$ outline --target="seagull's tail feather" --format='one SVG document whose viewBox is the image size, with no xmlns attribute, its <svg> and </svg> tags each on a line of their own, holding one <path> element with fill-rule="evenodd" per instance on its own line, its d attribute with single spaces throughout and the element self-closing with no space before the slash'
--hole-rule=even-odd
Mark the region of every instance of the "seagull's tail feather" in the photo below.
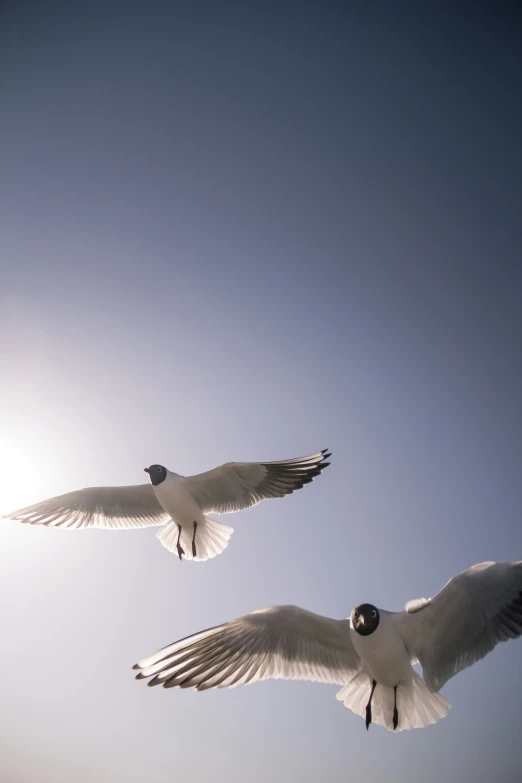
<svg viewBox="0 0 522 783">
<path fill-rule="evenodd" d="M 398 731 L 424 727 L 437 722 L 447 715 L 451 705 L 443 696 L 430 692 L 423 679 L 414 671 L 413 678 L 409 683 L 400 683 L 397 689 Z M 345 706 L 364 719 L 366 715 L 366 708 L 371 692 L 371 680 L 367 673 L 361 670 L 337 693 L 336 698 L 343 702 Z M 372 700 L 372 722 L 393 731 L 394 689 L 377 683 Z"/>
<path fill-rule="evenodd" d="M 196 550 L 196 557 L 192 553 L 192 547 L 193 529 L 182 528 L 180 543 L 184 551 L 183 560 L 205 561 L 214 557 L 222 552 L 228 545 L 228 541 L 235 529 L 209 517 L 204 517 L 204 523 L 198 523 L 195 540 Z M 177 554 L 178 524 L 171 520 L 157 532 L 156 536 L 169 551 Z"/>
</svg>

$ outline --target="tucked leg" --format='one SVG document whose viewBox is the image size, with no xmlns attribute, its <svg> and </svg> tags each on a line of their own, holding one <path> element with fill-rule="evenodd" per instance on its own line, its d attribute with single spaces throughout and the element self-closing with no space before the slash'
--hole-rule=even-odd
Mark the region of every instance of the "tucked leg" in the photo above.
<svg viewBox="0 0 522 783">
<path fill-rule="evenodd" d="M 366 725 L 367 731 L 372 721 L 372 713 L 371 704 L 376 685 L 377 684 L 375 680 L 372 681 L 372 687 L 368 703 L 366 707 Z"/>
<path fill-rule="evenodd" d="M 177 549 L 178 555 L 180 560 L 182 560 L 182 555 L 186 553 L 185 552 L 183 548 L 181 547 L 180 540 L 182 531 L 182 527 L 178 522 L 178 530 Z"/>
<path fill-rule="evenodd" d="M 192 554 L 195 559 L 197 553 L 196 550 L 196 546 L 195 542 L 197 527 L 197 523 L 195 520 L 193 524 L 194 528 L 192 543 Z"/>
<path fill-rule="evenodd" d="M 393 722 L 393 726 L 394 730 L 396 730 L 398 725 L 398 720 L 397 699 L 397 686 L 395 686 L 394 689 L 394 703 Z"/>
</svg>

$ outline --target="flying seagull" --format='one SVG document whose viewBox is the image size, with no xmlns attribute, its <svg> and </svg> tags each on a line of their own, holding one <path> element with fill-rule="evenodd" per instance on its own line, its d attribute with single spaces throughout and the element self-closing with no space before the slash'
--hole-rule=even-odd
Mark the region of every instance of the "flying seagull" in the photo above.
<svg viewBox="0 0 522 783">
<path fill-rule="evenodd" d="M 336 697 L 356 714 L 364 718 L 368 729 L 372 721 L 392 731 L 421 728 L 446 716 L 451 704 L 437 692 L 450 678 L 486 656 L 500 642 L 522 635 L 522 564 L 522 560 L 502 563 L 487 562 L 475 565 L 449 581 L 434 599 L 410 601 L 402 612 L 387 612 L 365 602 L 354 608 L 349 619 L 336 620 L 317 615 L 294 606 L 270 607 L 183 639 L 141 660 L 134 668 L 141 670 L 136 679 L 152 678 L 148 685 L 191 687 L 201 690 L 217 687 L 233 687 L 266 679 L 298 679 L 342 685 Z M 422 664 L 423 678 L 411 667 L 417 663 Z"/>
<path fill-rule="evenodd" d="M 4 515 L 5 518 L 54 527 L 79 528 L 94 527 L 116 529 L 162 526 L 156 536 L 170 552 L 176 551 L 180 559 L 203 561 L 215 557 L 227 547 L 233 528 L 209 517 L 208 513 L 226 514 L 249 508 L 264 500 L 283 497 L 308 484 L 330 464 L 326 460 L 331 455 L 326 449 L 309 456 L 274 462 L 244 463 L 229 462 L 202 474 L 186 477 L 176 474 L 158 463 L 144 469 L 149 475 L 151 483 L 134 486 L 88 488 L 71 492 Z"/>
</svg>

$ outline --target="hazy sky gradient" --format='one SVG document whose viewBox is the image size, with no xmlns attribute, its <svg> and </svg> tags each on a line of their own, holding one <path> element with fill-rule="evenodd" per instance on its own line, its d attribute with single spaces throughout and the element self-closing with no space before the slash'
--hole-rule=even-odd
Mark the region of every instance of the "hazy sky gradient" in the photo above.
<svg viewBox="0 0 522 783">
<path fill-rule="evenodd" d="M 317 482 L 293 496 L 225 519 L 236 531 L 225 554 L 204 565 L 181 563 L 155 540 L 155 530 L 56 532 L 4 521 L 0 527 L 0 625 L 3 679 L 0 703 L 0 776 L 10 783 L 113 783 L 345 781 L 515 783 L 522 775 L 519 740 L 522 723 L 521 643 L 506 644 L 442 689 L 454 708 L 436 727 L 395 735 L 364 723 L 335 700 L 336 687 L 274 681 L 231 691 L 166 691 L 135 682 L 130 668 L 138 659 L 179 638 L 266 605 L 292 603 L 339 618 L 362 600 L 399 611 L 407 599 L 434 594 L 452 576 L 475 562 L 522 558 L 522 283 L 521 260 L 522 133 L 520 16 L 515 3 L 289 2 L 137 3 L 5 3 L 0 19 L 0 376 L 0 513 L 80 486 L 142 483 L 144 466 L 157 461 L 185 475 L 231 460 L 281 459 L 331 447 L 333 464 Z"/>
</svg>

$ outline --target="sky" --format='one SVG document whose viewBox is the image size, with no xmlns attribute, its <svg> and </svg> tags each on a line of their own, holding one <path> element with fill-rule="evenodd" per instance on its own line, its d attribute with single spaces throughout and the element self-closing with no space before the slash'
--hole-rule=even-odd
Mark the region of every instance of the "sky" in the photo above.
<svg viewBox="0 0 522 783">
<path fill-rule="evenodd" d="M 130 671 L 135 661 L 179 638 L 272 604 L 294 604 L 331 617 L 347 617 L 358 602 L 400 611 L 409 598 L 434 595 L 450 577 L 479 561 L 522 559 L 522 309 L 522 191 L 521 17 L 516 3 L 302 2 L 3 3 L 0 27 L 0 513 L 80 487 L 144 482 L 143 466 L 158 462 L 182 474 L 200 472 L 227 461 L 277 460 L 331 448 L 333 464 L 320 478 L 295 495 L 222 519 L 236 528 L 226 553 L 205 564 L 181 563 L 155 540 L 154 531 L 55 531 L 4 520 L 0 526 L 0 619 L 3 679 L 0 703 L 0 777 L 10 783 L 110 783 L 346 781 L 513 783 L 521 779 L 522 642 L 503 643 L 486 659 L 449 682 L 442 691 L 454 707 L 438 725 L 396 735 L 365 723 L 335 700 L 336 686 L 272 681 L 229 691 L 151 690 Z"/>
</svg>

